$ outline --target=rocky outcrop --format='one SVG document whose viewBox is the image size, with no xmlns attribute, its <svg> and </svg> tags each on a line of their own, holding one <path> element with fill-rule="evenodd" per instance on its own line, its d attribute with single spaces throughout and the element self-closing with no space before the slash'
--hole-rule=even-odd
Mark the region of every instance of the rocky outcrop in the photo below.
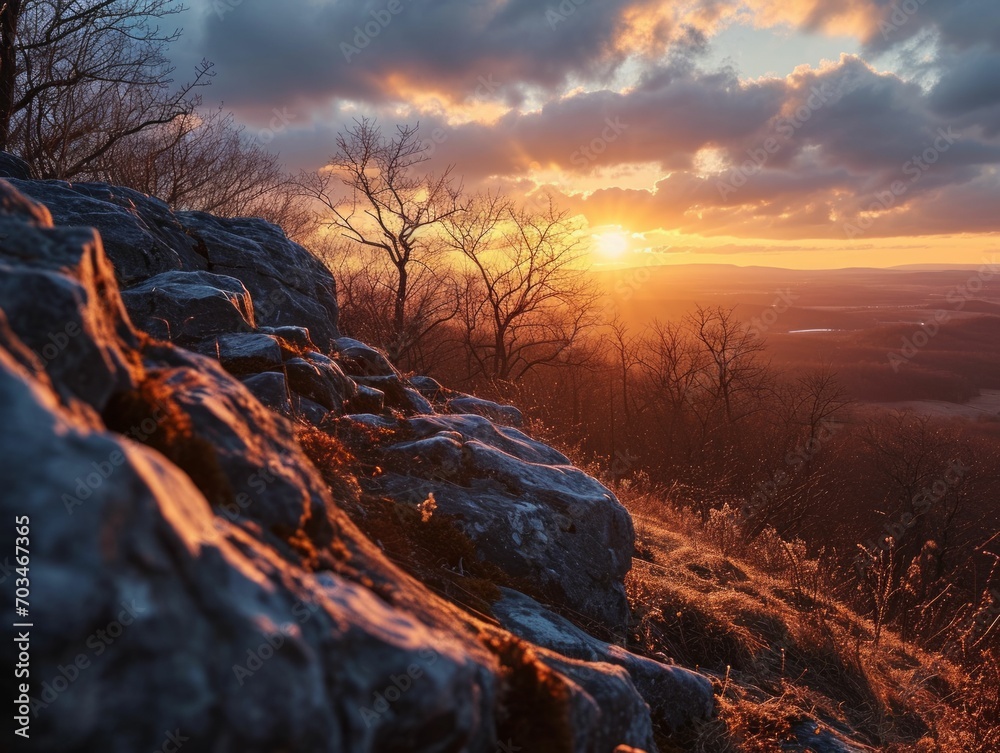
<svg viewBox="0 0 1000 753">
<path fill-rule="evenodd" d="M 303 248 L 289 240 L 279 228 L 262 220 L 218 218 L 199 212 L 173 212 L 165 203 L 128 189 L 100 184 L 13 180 L 16 189 L 50 208 L 57 225 L 94 227 L 100 233 L 123 290 L 167 272 L 205 272 L 240 280 L 253 297 L 257 325 L 273 327 L 290 326 L 306 327 L 319 346 L 326 350 L 338 336 L 335 284 L 330 272 Z"/>
<path fill-rule="evenodd" d="M 264 223 L 173 212 L 150 198 L 108 186 L 22 181 L 17 185 L 49 206 L 46 210 L 0 180 L 0 408 L 6 419 L 0 435 L 0 510 L 6 518 L 29 516 L 32 545 L 32 739 L 42 750 L 119 752 L 162 749 L 167 734 L 182 736 L 184 751 L 493 751 L 502 749 L 604 753 L 622 745 L 655 750 L 646 676 L 609 649 L 585 656 L 510 624 L 501 627 L 440 598 L 386 558 L 344 511 L 363 508 L 360 495 L 380 495 L 398 505 L 418 505 L 424 488 L 436 491 L 439 515 L 467 533 L 482 558 L 527 582 L 535 581 L 546 602 L 612 628 L 628 619 L 622 584 L 632 550 L 632 522 L 611 493 L 551 449 L 481 416 L 441 414 L 450 398 L 427 395 L 392 369 L 377 350 L 338 337 L 331 279 L 304 251 Z M 300 435 L 307 430 L 344 456 L 363 455 L 370 471 L 356 478 L 347 467 L 316 467 L 303 452 Z M 704 703 L 696 682 L 688 700 L 676 685 L 676 724 Z M 65 221 L 101 225 L 102 233 L 55 224 Z M 351 425 L 366 439 L 339 446 Z M 656 718 L 669 716 L 655 696 Z"/>
<path fill-rule="evenodd" d="M 631 653 L 620 647 L 595 639 L 566 619 L 550 611 L 530 597 L 509 589 L 502 589 L 502 598 L 493 605 L 493 612 L 502 625 L 517 636 L 564 656 L 588 662 L 602 662 L 621 667 L 626 670 L 639 691 L 650 706 L 654 719 L 665 730 L 676 733 L 695 719 L 706 720 L 711 717 L 714 707 L 712 685 L 706 677 L 682 668 L 663 664 Z"/>
<path fill-rule="evenodd" d="M 622 582 L 631 565 L 634 532 L 629 515 L 606 488 L 571 465 L 566 457 L 515 429 L 495 425 L 479 415 L 418 416 L 398 422 L 408 440 L 387 446 L 383 456 L 387 472 L 369 482 L 371 487 L 394 498 L 411 500 L 415 505 L 433 493 L 441 513 L 451 516 L 475 543 L 481 555 L 518 578 L 535 582 L 543 596 L 588 618 L 612 627 L 622 627 L 628 620 L 628 607 Z"/>
</svg>

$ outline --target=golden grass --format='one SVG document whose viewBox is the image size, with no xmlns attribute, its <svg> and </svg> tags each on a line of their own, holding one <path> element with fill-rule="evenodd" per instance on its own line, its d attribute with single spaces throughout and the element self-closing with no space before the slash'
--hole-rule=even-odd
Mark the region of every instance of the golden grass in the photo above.
<svg viewBox="0 0 1000 753">
<path fill-rule="evenodd" d="M 774 752 L 794 739 L 793 726 L 808 718 L 874 750 L 891 752 L 982 753 L 1000 750 L 1000 668 L 991 654 L 978 672 L 971 672 L 939 655 L 929 653 L 888 633 L 876 645 L 871 623 L 831 597 L 820 576 L 818 563 L 808 561 L 802 548 L 766 535 L 752 547 L 733 545 L 734 532 L 725 530 L 724 516 L 717 516 L 704 526 L 698 518 L 656 496 L 622 492 L 621 496 L 636 522 L 638 558 L 626 584 L 635 615 L 631 649 L 703 671 L 714 679 L 719 710 L 717 718 L 698 726 L 682 739 L 661 739 L 661 750 L 739 753 Z"/>
</svg>

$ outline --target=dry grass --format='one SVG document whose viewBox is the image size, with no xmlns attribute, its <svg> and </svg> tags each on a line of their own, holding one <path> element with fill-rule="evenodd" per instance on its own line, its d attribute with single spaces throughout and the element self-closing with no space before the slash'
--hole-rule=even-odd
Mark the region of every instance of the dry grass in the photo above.
<svg viewBox="0 0 1000 753">
<path fill-rule="evenodd" d="M 969 672 L 955 663 L 886 634 L 876 645 L 871 624 L 831 597 L 820 563 L 808 560 L 803 547 L 768 533 L 749 547 L 724 510 L 706 523 L 656 496 L 631 493 L 627 489 L 620 495 L 636 521 L 638 559 L 626 583 L 636 619 L 632 649 L 699 669 L 714 678 L 719 708 L 717 718 L 692 730 L 684 739 L 662 739 L 663 750 L 739 753 L 778 751 L 796 738 L 794 728 L 808 720 L 874 750 L 893 752 L 982 753 L 1000 750 L 1000 669 L 995 655 L 989 655 L 978 671 Z"/>
</svg>

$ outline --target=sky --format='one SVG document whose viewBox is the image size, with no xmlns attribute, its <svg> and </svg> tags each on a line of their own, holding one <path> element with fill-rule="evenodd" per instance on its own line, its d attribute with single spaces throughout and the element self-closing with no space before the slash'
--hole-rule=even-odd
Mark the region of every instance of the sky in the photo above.
<svg viewBox="0 0 1000 753">
<path fill-rule="evenodd" d="M 250 135 L 280 153 L 289 169 L 317 170 L 328 160 L 338 131 L 358 116 L 376 117 L 383 128 L 418 122 L 435 170 L 453 163 L 469 189 L 501 186 L 528 201 L 550 195 L 584 221 L 595 239 L 595 260 L 602 265 L 709 263 L 815 268 L 933 263 L 980 264 L 1000 262 L 1000 4 L 997 0 L 683 0 L 282 0 L 190 0 L 175 58 L 179 77 L 204 57 L 216 63 L 216 76 L 204 99 L 234 110 Z"/>
</svg>

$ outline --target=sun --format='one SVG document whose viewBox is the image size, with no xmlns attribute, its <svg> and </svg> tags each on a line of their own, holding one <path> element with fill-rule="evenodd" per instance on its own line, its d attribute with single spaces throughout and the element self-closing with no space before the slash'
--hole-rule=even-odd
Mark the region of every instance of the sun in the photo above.
<svg viewBox="0 0 1000 753">
<path fill-rule="evenodd" d="M 607 260 L 619 260 L 626 254 L 629 249 L 629 235 L 623 232 L 609 232 L 600 234 L 594 236 L 595 249 L 598 255 Z"/>
</svg>

